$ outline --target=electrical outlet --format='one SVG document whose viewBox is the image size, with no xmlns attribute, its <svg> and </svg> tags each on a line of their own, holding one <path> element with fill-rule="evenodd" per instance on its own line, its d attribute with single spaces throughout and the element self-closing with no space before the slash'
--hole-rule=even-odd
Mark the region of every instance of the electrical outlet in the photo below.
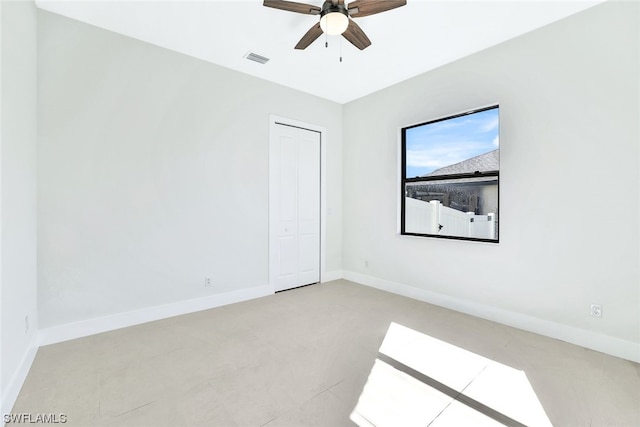
<svg viewBox="0 0 640 427">
<path fill-rule="evenodd" d="M 594 317 L 602 317 L 602 306 L 599 304 L 591 304 L 590 314 Z"/>
<path fill-rule="evenodd" d="M 212 279 L 209 277 L 205 277 L 204 280 L 204 285 L 205 287 L 209 287 L 212 286 Z"/>
<path fill-rule="evenodd" d="M 30 316 L 26 315 L 24 320 L 25 324 L 25 334 L 28 334 L 29 330 L 29 317 Z"/>
</svg>

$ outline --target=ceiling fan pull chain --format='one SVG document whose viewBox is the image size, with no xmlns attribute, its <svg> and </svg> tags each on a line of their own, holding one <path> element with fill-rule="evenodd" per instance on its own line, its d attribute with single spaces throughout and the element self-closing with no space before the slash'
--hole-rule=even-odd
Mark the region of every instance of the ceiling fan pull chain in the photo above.
<svg viewBox="0 0 640 427">
<path fill-rule="evenodd" d="M 340 38 L 340 56 L 339 60 L 342 64 L 343 59 L 342 56 L 342 44 L 343 46 L 342 38 Z"/>
<path fill-rule="evenodd" d="M 324 33 L 325 35 L 325 48 L 328 48 L 328 36 L 326 32 Z"/>
</svg>

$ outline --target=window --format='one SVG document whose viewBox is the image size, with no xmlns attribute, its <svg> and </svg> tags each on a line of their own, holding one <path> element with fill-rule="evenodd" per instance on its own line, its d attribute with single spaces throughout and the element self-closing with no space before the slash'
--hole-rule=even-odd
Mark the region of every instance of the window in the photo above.
<svg viewBox="0 0 640 427">
<path fill-rule="evenodd" d="M 402 129 L 401 190 L 401 234 L 477 241 L 498 242 L 499 206 L 499 107 L 495 105 L 407 127 Z"/>
</svg>

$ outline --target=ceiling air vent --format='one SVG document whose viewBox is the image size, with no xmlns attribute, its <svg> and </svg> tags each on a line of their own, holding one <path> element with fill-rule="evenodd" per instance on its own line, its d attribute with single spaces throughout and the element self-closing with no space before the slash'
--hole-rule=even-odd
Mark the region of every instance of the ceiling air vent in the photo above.
<svg viewBox="0 0 640 427">
<path fill-rule="evenodd" d="M 267 63 L 270 59 L 252 52 L 250 52 L 245 55 L 246 59 L 263 64 Z"/>
</svg>

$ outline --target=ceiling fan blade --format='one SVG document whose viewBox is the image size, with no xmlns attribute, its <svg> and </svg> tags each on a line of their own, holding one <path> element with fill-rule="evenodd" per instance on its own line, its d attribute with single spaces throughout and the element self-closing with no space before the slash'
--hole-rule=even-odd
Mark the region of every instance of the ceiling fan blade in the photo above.
<svg viewBox="0 0 640 427">
<path fill-rule="evenodd" d="M 319 15 L 321 12 L 321 8 L 316 6 L 307 4 L 289 1 L 279 0 L 264 0 L 263 4 L 264 6 L 282 10 L 311 15 Z"/>
<path fill-rule="evenodd" d="M 295 49 L 301 50 L 305 49 L 323 33 L 319 23 L 317 23 L 303 36 L 295 47 Z"/>
<path fill-rule="evenodd" d="M 387 11 L 406 5 L 406 0 L 355 0 L 348 4 L 349 15 L 352 17 L 357 18 L 371 15 Z"/>
<path fill-rule="evenodd" d="M 371 42 L 364 32 L 354 21 L 350 19 L 348 29 L 341 35 L 356 47 L 361 50 L 366 48 L 371 45 Z"/>
</svg>

